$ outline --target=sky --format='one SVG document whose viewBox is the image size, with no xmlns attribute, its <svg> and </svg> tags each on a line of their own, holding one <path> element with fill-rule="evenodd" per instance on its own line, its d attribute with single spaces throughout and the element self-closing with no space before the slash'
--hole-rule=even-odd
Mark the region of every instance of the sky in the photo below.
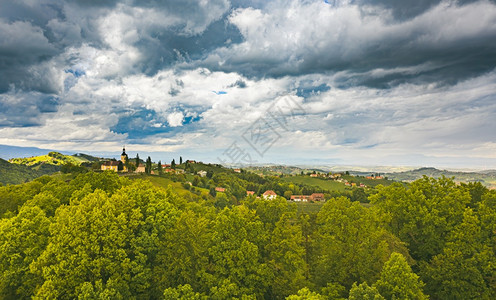
<svg viewBox="0 0 496 300">
<path fill-rule="evenodd" d="M 119 155 L 124 144 L 130 156 L 151 154 L 154 161 L 183 157 L 221 163 L 259 163 L 419 166 L 496 169 L 496 0 L 433 1 L 423 0 L 336 0 L 314 1 L 168 0 L 101 0 L 0 0 L 0 145 Z"/>
</svg>

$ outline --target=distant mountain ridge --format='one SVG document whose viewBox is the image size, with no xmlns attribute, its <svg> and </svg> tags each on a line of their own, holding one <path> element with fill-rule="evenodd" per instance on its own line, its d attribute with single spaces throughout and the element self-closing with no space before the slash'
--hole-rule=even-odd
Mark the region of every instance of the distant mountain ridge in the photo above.
<svg viewBox="0 0 496 300">
<path fill-rule="evenodd" d="M 462 182 L 480 182 L 486 186 L 491 187 L 496 187 L 496 170 L 487 170 L 475 172 L 465 172 L 457 171 L 441 170 L 431 167 L 424 167 L 408 171 L 389 173 L 385 173 L 384 175 L 391 179 L 398 181 L 413 181 L 417 179 L 422 178 L 424 175 L 429 177 L 438 178 L 443 176 L 448 177 L 454 177 L 455 181 Z"/>
<path fill-rule="evenodd" d="M 491 188 L 492 187 L 496 188 L 496 170 L 471 171 L 467 172 L 463 171 L 457 171 L 443 170 L 432 167 L 423 167 L 406 171 L 396 172 L 380 172 L 386 168 L 381 166 L 378 171 L 368 170 L 364 170 L 363 168 L 357 167 L 358 170 L 354 170 L 351 166 L 348 170 L 350 174 L 358 176 L 369 176 L 377 173 L 386 177 L 392 180 L 410 182 L 422 178 L 424 175 L 429 177 L 438 178 L 444 176 L 449 178 L 454 177 L 456 182 L 463 182 L 467 183 L 472 182 L 480 182 L 484 185 Z M 282 174 L 287 175 L 296 175 L 302 172 L 306 173 L 314 171 L 323 173 L 327 173 L 333 168 L 332 173 L 340 173 L 345 172 L 346 169 L 342 167 L 331 168 L 327 167 L 309 166 L 295 166 L 273 165 L 267 165 L 263 166 L 255 166 L 244 168 L 252 172 L 267 175 L 278 175 Z"/>
</svg>

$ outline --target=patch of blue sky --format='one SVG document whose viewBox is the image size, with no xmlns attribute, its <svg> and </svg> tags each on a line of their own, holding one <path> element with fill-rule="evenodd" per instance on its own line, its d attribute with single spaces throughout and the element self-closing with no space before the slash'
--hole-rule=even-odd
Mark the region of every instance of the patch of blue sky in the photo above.
<svg viewBox="0 0 496 300">
<path fill-rule="evenodd" d="M 302 87 L 298 87 L 297 90 L 296 95 L 300 97 L 307 98 L 320 93 L 328 91 L 331 89 L 328 85 L 324 84 L 323 84 L 316 86 Z"/>
<path fill-rule="evenodd" d="M 217 95 L 223 95 L 228 93 L 225 91 L 211 91 Z"/>
<path fill-rule="evenodd" d="M 159 134 L 164 134 L 172 136 L 180 132 L 192 131 L 197 129 L 195 123 L 201 119 L 197 116 L 186 116 L 183 120 L 182 126 L 173 127 L 169 126 L 166 117 L 157 114 L 154 110 L 145 109 L 141 109 L 130 113 L 124 114 L 120 116 L 117 124 L 111 127 L 110 130 L 116 133 L 123 134 L 127 133 L 130 139 L 138 139 Z"/>
<path fill-rule="evenodd" d="M 86 74 L 84 70 L 78 69 L 66 69 L 65 72 L 68 73 L 72 74 L 77 78 L 78 78 Z"/>
<path fill-rule="evenodd" d="M 343 140 L 342 139 L 341 144 L 354 144 L 358 142 L 359 140 L 355 138 L 347 138 Z"/>
<path fill-rule="evenodd" d="M 374 148 L 380 145 L 378 144 L 380 143 L 376 143 L 374 144 L 370 144 L 359 147 L 359 149 L 369 149 Z"/>
</svg>

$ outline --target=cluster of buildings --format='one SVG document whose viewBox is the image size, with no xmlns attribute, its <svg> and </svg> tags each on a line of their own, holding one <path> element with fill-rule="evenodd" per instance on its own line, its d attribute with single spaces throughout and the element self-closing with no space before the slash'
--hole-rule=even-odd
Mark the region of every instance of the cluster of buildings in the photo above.
<svg viewBox="0 0 496 300">
<path fill-rule="evenodd" d="M 324 201 L 324 194 L 322 193 L 313 193 L 310 195 L 293 195 L 291 196 L 291 200 L 297 202 L 319 201 Z"/>
<path fill-rule="evenodd" d="M 128 156 L 125 151 L 125 147 L 124 146 L 120 161 L 108 161 L 104 162 L 101 166 L 102 171 L 109 170 L 119 172 L 119 166 L 124 173 L 128 171 L 126 164 L 128 161 Z M 292 195 L 290 200 L 297 202 L 320 201 L 324 201 L 324 193 L 314 193 L 310 195 Z M 169 173 L 182 174 L 186 171 L 182 169 L 173 169 L 170 164 L 165 164 L 161 166 L 164 173 Z M 267 190 L 262 194 L 262 198 L 266 200 L 274 200 L 278 195 L 272 190 Z M 145 173 L 145 164 L 139 164 L 134 171 L 137 173 Z M 196 173 L 201 177 L 206 177 L 208 172 L 201 170 Z M 215 190 L 217 192 L 225 192 L 227 188 L 220 187 L 216 187 Z M 247 191 L 247 196 L 255 195 L 255 191 Z M 321 176 L 327 176 L 323 174 L 311 174 L 310 176 L 314 177 Z M 186 163 L 194 164 L 197 161 L 191 160 L 187 160 Z M 241 173 L 241 169 L 234 169 L 234 172 Z M 341 174 L 328 175 L 331 176 L 339 176 L 335 178 L 339 178 Z M 150 173 L 155 174 L 155 172 L 153 171 Z"/>
<path fill-rule="evenodd" d="M 128 172 L 128 167 L 127 169 L 126 161 L 128 161 L 128 156 L 125 151 L 125 147 L 124 146 L 120 161 L 108 161 L 104 162 L 101 166 L 101 170 L 104 171 L 108 170 L 116 172 L 120 171 L 124 172 Z M 170 164 L 162 164 L 162 172 L 167 173 L 184 174 L 186 170 L 176 168 L 172 168 Z M 145 165 L 140 163 L 140 164 L 136 166 L 135 173 L 145 173 Z M 197 162 L 193 160 L 188 160 L 185 162 L 193 164 Z M 202 177 L 206 176 L 206 171 L 199 171 L 204 173 L 204 175 L 198 174 Z M 156 171 L 151 171 L 151 174 L 156 174 Z M 119 165 L 122 168 L 119 171 Z"/>
<path fill-rule="evenodd" d="M 125 151 L 125 146 L 121 155 L 121 160 L 119 161 L 108 161 L 104 162 L 101 166 L 101 170 L 103 171 L 108 170 L 116 172 L 120 171 L 119 170 L 119 164 L 122 164 L 122 169 L 123 173 L 128 171 L 127 167 L 125 163 L 128 159 L 128 156 Z M 144 171 L 144 167 L 145 166 L 141 165 L 139 167 L 138 165 L 136 170 L 142 166 L 143 166 L 143 173 Z"/>
<path fill-rule="evenodd" d="M 325 201 L 324 194 L 322 193 L 313 193 L 310 195 L 292 195 L 290 198 L 291 201 L 299 202 L 320 201 Z M 276 198 L 277 194 L 272 190 L 268 190 L 262 194 L 262 198 L 266 200 L 272 200 Z M 254 191 L 247 191 L 247 195 L 254 195 Z"/>
</svg>

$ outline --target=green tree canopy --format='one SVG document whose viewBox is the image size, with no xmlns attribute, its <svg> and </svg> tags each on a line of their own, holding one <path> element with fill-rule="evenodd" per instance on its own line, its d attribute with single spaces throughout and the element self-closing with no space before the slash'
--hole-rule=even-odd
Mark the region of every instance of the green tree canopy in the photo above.
<svg viewBox="0 0 496 300">
<path fill-rule="evenodd" d="M 419 278 L 411 269 L 403 255 L 395 252 L 391 254 L 390 259 L 385 263 L 378 281 L 374 285 L 380 293 L 383 296 L 387 299 L 429 299 L 423 292 L 424 283 Z"/>
<path fill-rule="evenodd" d="M 326 202 L 319 212 L 317 218 L 317 231 L 314 236 L 315 246 L 313 277 L 316 284 L 323 287 L 329 282 L 336 282 L 349 289 L 354 282 L 374 282 L 379 276 L 382 267 L 392 252 L 398 251 L 407 255 L 408 251 L 398 239 L 383 228 L 374 211 L 363 207 L 357 202 L 352 202 L 347 198 L 341 197 L 339 198 L 332 198 Z"/>
</svg>

